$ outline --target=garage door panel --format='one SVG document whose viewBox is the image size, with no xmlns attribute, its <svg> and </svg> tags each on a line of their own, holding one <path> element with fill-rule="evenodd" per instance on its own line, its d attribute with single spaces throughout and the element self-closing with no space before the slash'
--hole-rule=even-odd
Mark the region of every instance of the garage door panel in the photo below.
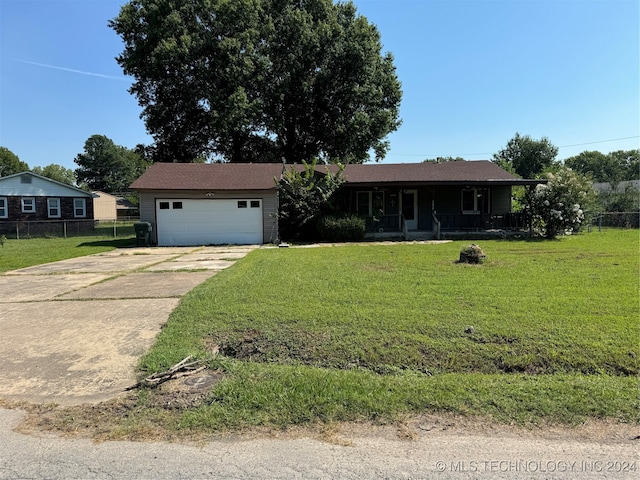
<svg viewBox="0 0 640 480">
<path fill-rule="evenodd" d="M 158 239 L 158 244 L 162 246 L 177 245 L 241 244 L 263 243 L 263 234 L 262 199 L 220 200 L 167 199 L 157 199 L 156 204 Z"/>
</svg>

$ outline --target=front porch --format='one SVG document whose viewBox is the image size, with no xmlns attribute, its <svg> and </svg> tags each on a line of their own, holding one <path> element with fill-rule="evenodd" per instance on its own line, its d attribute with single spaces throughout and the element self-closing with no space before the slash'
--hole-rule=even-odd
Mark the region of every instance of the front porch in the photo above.
<svg viewBox="0 0 640 480">
<path fill-rule="evenodd" d="M 433 212 L 430 225 L 433 229 L 410 229 L 411 223 L 407 222 L 403 214 L 387 214 L 367 218 L 366 238 L 373 239 L 381 239 L 400 238 L 408 240 L 456 239 L 504 238 L 525 235 L 529 229 L 526 217 L 523 213 L 507 213 L 499 215 L 483 214 L 449 214 L 439 215 Z"/>
<path fill-rule="evenodd" d="M 524 235 L 530 229 L 525 214 L 511 212 L 511 182 L 504 184 L 471 182 L 463 184 L 425 185 L 408 184 L 401 186 L 351 186 L 343 188 L 337 204 L 339 211 L 356 214 L 367 219 L 366 230 L 366 238 L 399 238 L 416 240 L 421 239 L 506 237 L 513 234 Z"/>
</svg>

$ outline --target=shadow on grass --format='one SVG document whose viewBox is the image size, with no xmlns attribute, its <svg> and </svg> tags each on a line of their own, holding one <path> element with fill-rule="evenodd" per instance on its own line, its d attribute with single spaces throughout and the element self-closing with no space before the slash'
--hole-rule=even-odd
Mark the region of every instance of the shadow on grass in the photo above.
<svg viewBox="0 0 640 480">
<path fill-rule="evenodd" d="M 132 247 L 136 246 L 136 238 L 122 238 L 124 239 L 102 240 L 98 240 L 90 242 L 85 242 L 78 244 L 78 247 L 85 247 L 89 246 L 98 247 L 108 247 L 121 248 Z"/>
</svg>

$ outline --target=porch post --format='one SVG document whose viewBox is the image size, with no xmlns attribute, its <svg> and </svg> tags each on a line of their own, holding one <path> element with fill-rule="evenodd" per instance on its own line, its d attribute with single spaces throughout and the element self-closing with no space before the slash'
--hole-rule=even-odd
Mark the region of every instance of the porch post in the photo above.
<svg viewBox="0 0 640 480">
<path fill-rule="evenodd" d="M 529 224 L 529 236 L 532 237 L 533 235 L 532 213 L 532 190 L 533 186 L 528 184 L 527 188 L 528 192 L 527 196 L 528 206 L 527 213 L 526 217 Z"/>
</svg>

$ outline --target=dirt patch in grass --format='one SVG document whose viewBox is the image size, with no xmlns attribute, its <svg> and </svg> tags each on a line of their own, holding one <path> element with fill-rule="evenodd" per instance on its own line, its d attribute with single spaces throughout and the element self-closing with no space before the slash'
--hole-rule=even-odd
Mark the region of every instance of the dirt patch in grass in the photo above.
<svg viewBox="0 0 640 480">
<path fill-rule="evenodd" d="M 215 353 L 219 352 L 223 355 L 240 360 L 259 362 L 263 363 L 272 362 L 287 364 L 295 363 L 310 364 L 316 359 L 320 345 L 329 339 L 329 335 L 301 330 L 286 329 L 286 331 L 262 331 L 255 329 L 248 329 L 240 331 L 230 331 L 217 333 L 206 340 L 207 350 Z"/>
</svg>

